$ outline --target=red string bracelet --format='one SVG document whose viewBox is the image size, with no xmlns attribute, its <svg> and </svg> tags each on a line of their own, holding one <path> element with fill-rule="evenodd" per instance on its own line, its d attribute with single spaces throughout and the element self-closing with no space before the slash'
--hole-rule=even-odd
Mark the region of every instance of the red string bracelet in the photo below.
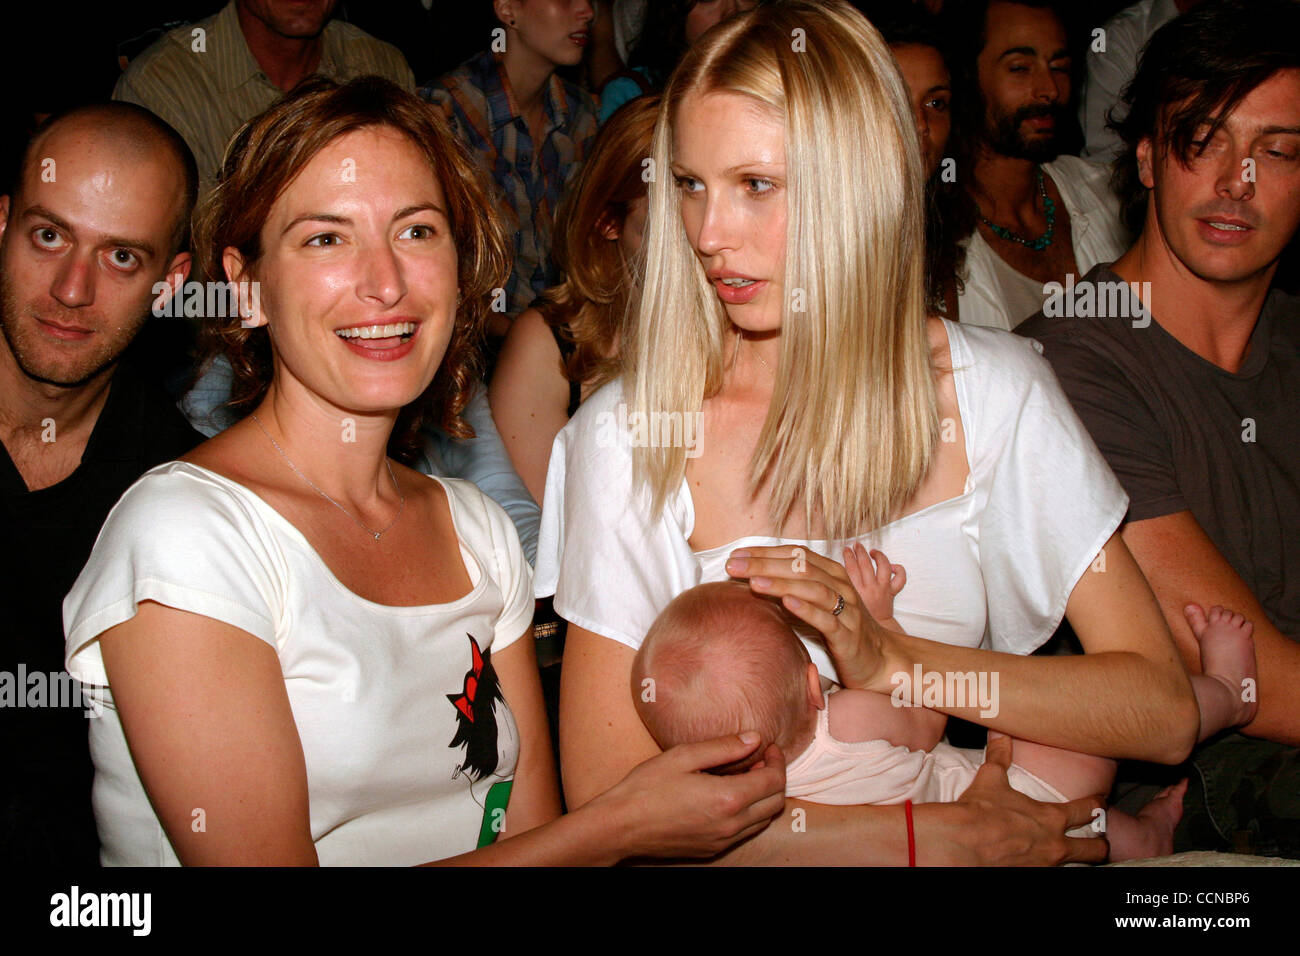
<svg viewBox="0 0 1300 956">
<path fill-rule="evenodd" d="M 911 800 L 906 800 L 904 805 L 906 820 L 908 843 L 908 867 L 916 867 L 916 849 L 913 816 L 913 806 Z"/>
</svg>

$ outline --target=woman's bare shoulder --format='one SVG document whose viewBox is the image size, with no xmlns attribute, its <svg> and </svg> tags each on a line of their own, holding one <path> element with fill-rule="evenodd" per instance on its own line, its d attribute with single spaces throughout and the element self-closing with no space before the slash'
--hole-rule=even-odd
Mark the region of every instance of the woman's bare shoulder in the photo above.
<svg viewBox="0 0 1300 956">
<path fill-rule="evenodd" d="M 950 341 L 946 326 L 946 320 L 936 314 L 931 314 L 926 317 L 926 329 L 932 364 L 937 370 L 951 370 L 951 354 Z"/>
<path fill-rule="evenodd" d="M 566 402 L 568 393 L 568 381 L 564 372 L 561 351 L 546 319 L 537 309 L 529 308 L 514 319 L 506 336 L 489 388 L 489 400 L 495 411 L 501 411 L 503 402 L 512 402 L 522 410 L 530 411 L 539 394 L 546 394 L 551 402 Z"/>
<path fill-rule="evenodd" d="M 540 311 L 535 308 L 528 308 L 513 321 L 506 341 L 530 353 L 536 358 L 560 358 L 561 354 L 550 325 Z"/>
</svg>

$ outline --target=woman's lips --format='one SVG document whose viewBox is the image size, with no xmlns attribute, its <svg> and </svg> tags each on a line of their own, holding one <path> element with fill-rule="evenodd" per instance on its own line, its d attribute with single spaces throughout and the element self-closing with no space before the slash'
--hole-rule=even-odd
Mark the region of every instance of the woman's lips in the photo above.
<svg viewBox="0 0 1300 956">
<path fill-rule="evenodd" d="M 381 338 L 352 338 L 336 337 L 355 354 L 368 359 L 378 361 L 395 361 L 408 355 L 414 347 L 414 342 L 419 332 L 420 324 L 416 323 L 415 330 L 405 337 L 400 335 Z"/>
<path fill-rule="evenodd" d="M 767 280 L 755 280 L 749 286 L 736 287 L 727 285 L 720 279 L 714 279 L 713 283 L 718 295 L 727 304 L 746 304 L 753 300 L 767 284 Z"/>
</svg>

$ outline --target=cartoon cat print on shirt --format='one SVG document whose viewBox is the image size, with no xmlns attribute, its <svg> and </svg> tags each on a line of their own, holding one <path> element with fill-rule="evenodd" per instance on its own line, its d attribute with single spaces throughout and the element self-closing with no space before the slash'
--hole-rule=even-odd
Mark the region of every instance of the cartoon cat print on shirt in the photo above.
<svg viewBox="0 0 1300 956">
<path fill-rule="evenodd" d="M 466 634 L 470 641 L 471 665 L 464 678 L 461 693 L 445 695 L 456 711 L 457 729 L 449 747 L 465 746 L 465 759 L 455 772 L 457 776 L 462 774 L 469 780 L 471 795 L 484 810 L 477 846 L 482 847 L 491 844 L 502 830 L 512 782 L 506 775 L 496 773 L 502 761 L 503 743 L 513 753 L 517 752 L 516 732 L 490 659 L 490 650 L 483 653 L 473 635 Z M 482 800 L 474 792 L 474 784 L 488 777 L 497 777 Z M 512 775 L 514 767 L 508 767 L 508 773 Z M 507 740 L 499 739 L 504 731 Z"/>
</svg>

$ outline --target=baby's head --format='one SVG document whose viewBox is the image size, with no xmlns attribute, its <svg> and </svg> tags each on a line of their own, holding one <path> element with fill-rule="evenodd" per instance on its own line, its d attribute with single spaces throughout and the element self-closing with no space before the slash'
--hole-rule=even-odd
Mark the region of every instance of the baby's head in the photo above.
<svg viewBox="0 0 1300 956">
<path fill-rule="evenodd" d="M 704 583 L 677 596 L 652 624 L 632 664 L 632 691 L 640 717 L 661 748 L 753 730 L 763 737 L 763 746 L 742 763 L 717 769 L 735 773 L 756 762 L 768 743 L 776 743 L 788 760 L 798 755 L 812 740 L 823 699 L 817 670 L 778 603 L 754 594 L 745 582 Z"/>
</svg>

